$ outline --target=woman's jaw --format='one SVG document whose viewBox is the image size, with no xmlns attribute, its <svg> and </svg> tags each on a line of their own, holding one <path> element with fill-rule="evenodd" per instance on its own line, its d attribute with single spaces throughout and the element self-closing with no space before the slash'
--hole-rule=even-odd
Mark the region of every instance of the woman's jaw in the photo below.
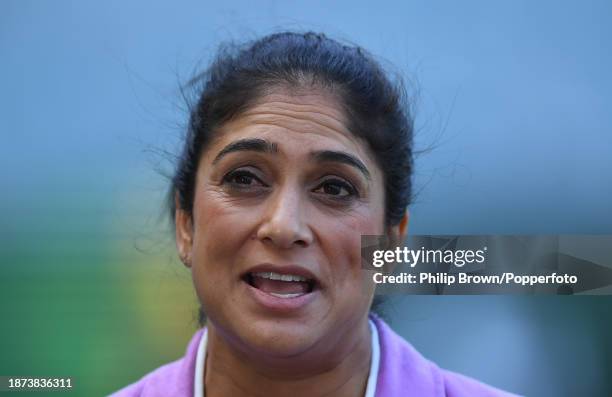
<svg viewBox="0 0 612 397">
<path fill-rule="evenodd" d="M 264 330 L 268 329 L 272 343 L 257 344 L 251 339 L 247 341 L 243 340 L 232 330 L 228 330 L 213 321 L 207 321 L 207 328 L 209 335 L 208 357 L 213 359 L 223 357 L 223 361 L 232 361 L 234 365 L 238 365 L 243 371 L 254 371 L 268 378 L 278 380 L 293 380 L 312 377 L 336 370 L 345 366 L 356 366 L 368 362 L 371 351 L 368 321 L 367 315 L 354 324 L 338 324 L 338 329 L 344 329 L 345 332 L 314 340 L 296 350 L 296 340 L 292 341 L 282 338 L 282 333 L 271 324 L 263 324 L 271 320 L 261 320 L 253 327 L 263 332 L 262 337 L 266 337 Z"/>
</svg>

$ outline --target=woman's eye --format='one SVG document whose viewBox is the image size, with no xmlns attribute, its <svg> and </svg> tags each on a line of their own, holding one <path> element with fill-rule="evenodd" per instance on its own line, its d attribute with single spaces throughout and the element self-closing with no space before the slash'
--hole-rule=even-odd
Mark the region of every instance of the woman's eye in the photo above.
<svg viewBox="0 0 612 397">
<path fill-rule="evenodd" d="M 233 180 L 235 183 L 249 185 L 253 183 L 254 182 L 254 178 L 250 175 L 242 174 L 237 175 L 233 176 Z"/>
<path fill-rule="evenodd" d="M 228 173 L 224 178 L 224 182 L 229 183 L 237 187 L 263 186 L 265 186 L 258 177 L 257 177 L 251 172 L 243 170 L 238 170 Z"/>
<path fill-rule="evenodd" d="M 318 186 L 314 191 L 317 193 L 321 193 L 330 196 L 334 198 L 349 198 L 356 195 L 356 189 L 352 187 L 349 183 L 339 180 L 327 180 Z"/>
</svg>

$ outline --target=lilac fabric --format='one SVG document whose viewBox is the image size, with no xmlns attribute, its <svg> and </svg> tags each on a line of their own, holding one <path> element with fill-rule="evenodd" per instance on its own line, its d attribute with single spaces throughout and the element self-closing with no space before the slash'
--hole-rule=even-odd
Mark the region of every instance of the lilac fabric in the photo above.
<svg viewBox="0 0 612 397">
<path fill-rule="evenodd" d="M 379 333 L 380 349 L 380 364 L 376 392 L 376 397 L 504 397 L 515 396 L 456 373 L 441 369 L 418 353 L 412 346 L 396 333 L 379 317 L 371 315 Z M 138 381 L 111 395 L 111 397 L 189 397 L 193 396 L 195 364 L 197 349 L 203 330 L 199 330 L 193 337 L 187 348 L 185 356 L 176 361 L 158 368 Z"/>
</svg>

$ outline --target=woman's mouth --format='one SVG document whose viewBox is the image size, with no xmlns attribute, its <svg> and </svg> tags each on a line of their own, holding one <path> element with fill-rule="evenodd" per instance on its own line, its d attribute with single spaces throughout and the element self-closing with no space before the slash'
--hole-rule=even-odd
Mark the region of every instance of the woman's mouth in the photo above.
<svg viewBox="0 0 612 397">
<path fill-rule="evenodd" d="M 314 279 L 310 279 L 300 275 L 292 274 L 283 274 L 275 272 L 250 272 L 245 275 L 244 279 L 250 286 L 275 297 L 283 299 L 290 299 L 299 297 L 310 293 L 314 290 L 316 283 Z"/>
<path fill-rule="evenodd" d="M 243 274 L 241 278 L 246 288 L 246 292 L 250 302 L 254 303 L 259 310 L 263 309 L 267 313 L 272 313 L 284 315 L 290 315 L 301 313 L 320 299 L 322 287 L 321 283 L 309 269 L 298 265 L 277 265 L 265 263 L 253 267 Z"/>
</svg>

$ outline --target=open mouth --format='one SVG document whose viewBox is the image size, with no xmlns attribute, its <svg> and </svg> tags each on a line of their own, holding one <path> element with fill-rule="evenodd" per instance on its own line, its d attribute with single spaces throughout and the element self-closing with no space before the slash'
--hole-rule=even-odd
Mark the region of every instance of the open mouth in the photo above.
<svg viewBox="0 0 612 397">
<path fill-rule="evenodd" d="M 243 280 L 248 283 L 251 287 L 255 288 L 268 294 L 279 298 L 288 299 L 296 298 L 313 292 L 317 286 L 316 280 L 293 274 L 284 274 L 273 272 L 250 272 L 243 275 Z"/>
</svg>

